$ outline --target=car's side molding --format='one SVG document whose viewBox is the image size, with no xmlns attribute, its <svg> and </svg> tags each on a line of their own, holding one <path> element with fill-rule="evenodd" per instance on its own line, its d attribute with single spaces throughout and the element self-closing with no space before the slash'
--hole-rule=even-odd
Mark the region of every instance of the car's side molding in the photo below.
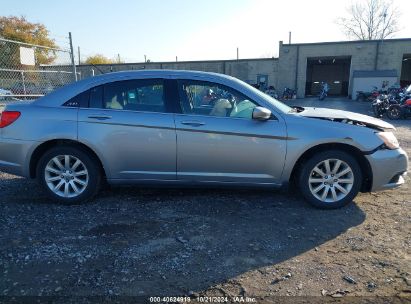
<svg viewBox="0 0 411 304">
<path fill-rule="evenodd" d="M 260 135 L 245 133 L 241 133 L 217 131 L 210 131 L 206 129 L 202 129 L 182 128 L 176 128 L 177 131 L 184 131 L 200 133 L 208 133 L 226 135 L 232 135 L 246 137 L 266 138 L 268 139 L 289 140 L 295 140 L 296 138 L 285 136 L 278 136 L 264 135 Z"/>
<path fill-rule="evenodd" d="M 154 126 L 139 124 L 130 124 L 117 122 L 115 123 L 108 121 L 100 120 L 102 121 L 95 121 L 92 123 L 96 124 L 115 125 L 122 126 L 126 126 L 140 128 L 151 128 L 158 129 L 171 130 L 175 130 L 175 128 L 173 127 L 158 126 Z M 86 122 L 84 121 L 78 121 L 81 122 Z"/>
</svg>

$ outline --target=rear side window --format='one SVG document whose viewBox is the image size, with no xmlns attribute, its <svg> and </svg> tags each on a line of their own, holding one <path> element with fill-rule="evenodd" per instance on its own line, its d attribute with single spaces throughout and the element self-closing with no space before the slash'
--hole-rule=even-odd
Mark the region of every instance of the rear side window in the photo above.
<svg viewBox="0 0 411 304">
<path fill-rule="evenodd" d="M 154 112 L 166 112 L 165 101 L 164 84 L 162 79 L 143 79 L 141 80 L 131 80 L 114 82 L 92 88 L 74 97 L 65 103 L 63 106 L 70 107 L 100 108 L 107 109 Z"/>
<path fill-rule="evenodd" d="M 108 109 L 137 111 L 160 112 L 165 112 L 164 89 L 163 80 L 159 79 L 143 79 L 141 80 L 135 80 L 121 81 L 109 83 L 104 86 L 103 108 Z"/>
<path fill-rule="evenodd" d="M 92 108 L 102 108 L 103 94 L 103 86 L 98 86 L 91 89 L 90 90 L 90 94 L 89 107 Z"/>
</svg>

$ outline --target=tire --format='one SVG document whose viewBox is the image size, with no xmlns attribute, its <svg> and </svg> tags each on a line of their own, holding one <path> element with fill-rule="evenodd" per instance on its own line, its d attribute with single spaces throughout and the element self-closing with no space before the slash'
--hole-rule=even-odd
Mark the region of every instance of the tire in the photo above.
<svg viewBox="0 0 411 304">
<path fill-rule="evenodd" d="M 101 172 L 100 167 L 95 160 L 91 157 L 87 151 L 73 146 L 59 146 L 49 149 L 40 159 L 37 166 L 37 178 L 44 190 L 53 201 L 57 201 L 64 204 L 78 204 L 89 200 L 95 196 L 100 189 L 101 181 Z M 66 156 L 68 156 L 68 166 L 67 160 Z M 58 190 L 51 190 L 53 188 Z"/>
<path fill-rule="evenodd" d="M 314 207 L 325 209 L 333 209 L 340 208 L 350 203 L 356 196 L 360 190 L 362 179 L 362 173 L 359 165 L 353 156 L 343 151 L 337 150 L 318 152 L 314 156 L 304 163 L 299 173 L 298 185 L 305 199 Z M 335 175 L 333 171 L 339 162 L 340 162 Z M 327 160 L 329 164 L 330 170 L 325 168 Z M 314 169 L 318 168 L 323 174 L 322 176 Z M 339 178 L 338 174 L 344 173 L 348 168 L 349 170 Z M 345 190 L 345 194 L 341 189 Z M 326 191 L 325 198 L 323 196 Z"/>
<path fill-rule="evenodd" d="M 377 105 L 373 105 L 372 108 L 373 108 L 374 116 L 377 118 L 381 118 L 383 115 L 381 113 L 380 107 Z"/>
<path fill-rule="evenodd" d="M 387 117 L 392 120 L 396 120 L 400 119 L 402 115 L 402 111 L 401 107 L 397 105 L 394 105 L 390 107 L 387 112 Z"/>
</svg>

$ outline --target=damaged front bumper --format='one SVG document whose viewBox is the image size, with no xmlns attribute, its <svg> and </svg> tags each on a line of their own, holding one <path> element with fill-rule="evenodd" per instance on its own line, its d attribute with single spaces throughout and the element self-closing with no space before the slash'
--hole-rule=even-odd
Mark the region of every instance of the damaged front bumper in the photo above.
<svg viewBox="0 0 411 304">
<path fill-rule="evenodd" d="M 408 166 L 408 157 L 405 151 L 400 148 L 394 150 L 384 149 L 378 150 L 371 154 L 365 156 L 369 162 L 373 174 L 371 191 L 378 191 L 390 189 L 398 187 L 405 183 L 404 179 L 407 174 Z"/>
</svg>

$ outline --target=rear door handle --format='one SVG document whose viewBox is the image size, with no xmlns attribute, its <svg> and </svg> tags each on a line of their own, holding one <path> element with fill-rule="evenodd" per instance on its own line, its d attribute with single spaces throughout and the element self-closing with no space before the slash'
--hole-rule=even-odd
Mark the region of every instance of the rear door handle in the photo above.
<svg viewBox="0 0 411 304">
<path fill-rule="evenodd" d="M 91 119 L 104 120 L 111 119 L 112 117 L 107 115 L 103 115 L 95 114 L 96 115 L 91 115 L 87 117 Z"/>
<path fill-rule="evenodd" d="M 200 121 L 181 121 L 181 124 L 185 125 L 189 125 L 195 127 L 201 126 L 205 125 L 205 123 Z"/>
</svg>

